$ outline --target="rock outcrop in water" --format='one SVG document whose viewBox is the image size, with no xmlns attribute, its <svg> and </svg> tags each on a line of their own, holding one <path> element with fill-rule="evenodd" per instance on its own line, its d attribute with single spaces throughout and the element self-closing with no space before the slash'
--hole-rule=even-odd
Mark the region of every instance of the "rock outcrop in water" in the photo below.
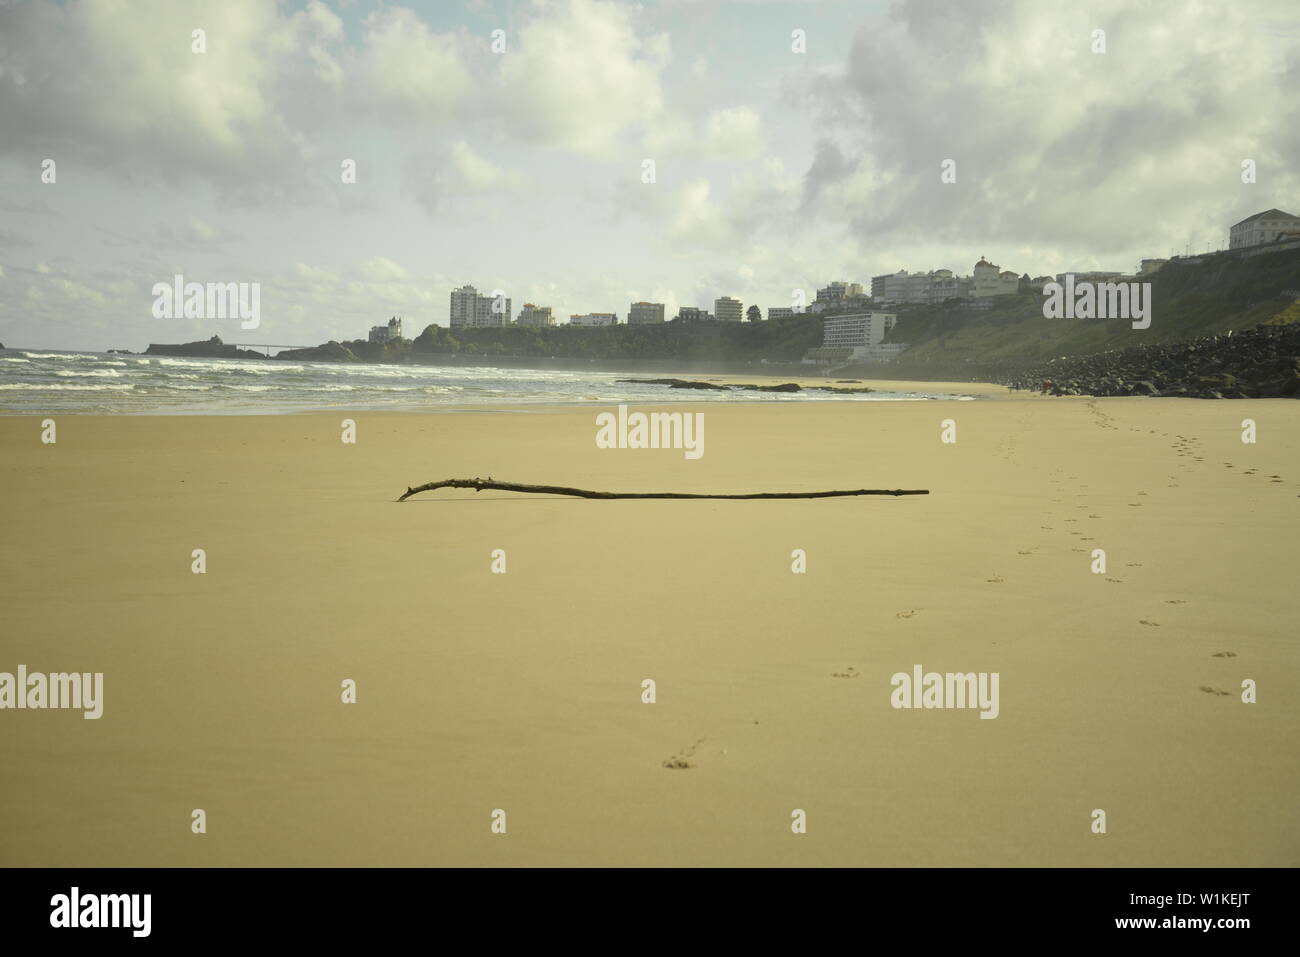
<svg viewBox="0 0 1300 957">
<path fill-rule="evenodd" d="M 1281 325 L 1263 325 L 1249 330 L 1212 336 L 1181 343 L 1155 344 L 1089 355 L 1065 357 L 1038 364 L 998 380 L 1012 388 L 1037 390 L 1050 382 L 1052 394 L 1064 395 L 1192 397 L 1201 398 L 1300 397 L 1300 323 Z"/>
<path fill-rule="evenodd" d="M 743 384 L 744 383 L 726 385 L 717 383 L 671 378 L 659 379 L 621 379 L 616 381 L 625 383 L 665 385 L 677 389 L 695 389 L 720 391 L 743 390 L 789 393 L 805 391 L 805 387 L 795 383 L 784 383 L 773 385 Z M 841 388 L 833 386 L 809 386 L 806 391 L 824 391 L 838 393 L 869 393 L 875 390 L 866 387 L 858 388 Z"/>
<path fill-rule="evenodd" d="M 361 357 L 357 356 L 351 349 L 335 340 L 331 340 L 325 344 L 313 347 L 281 351 L 275 355 L 275 359 L 359 362 L 364 361 Z"/>
<path fill-rule="evenodd" d="M 179 344 L 159 344 L 151 343 L 144 354 L 151 355 L 212 358 L 267 359 L 265 355 L 254 351 L 242 350 L 233 345 L 224 344 L 219 336 L 214 335 L 210 340 Z"/>
</svg>

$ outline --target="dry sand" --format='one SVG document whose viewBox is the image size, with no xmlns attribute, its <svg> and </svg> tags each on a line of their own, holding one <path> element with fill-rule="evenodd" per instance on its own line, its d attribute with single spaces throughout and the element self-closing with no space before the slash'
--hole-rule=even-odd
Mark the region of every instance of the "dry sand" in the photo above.
<svg viewBox="0 0 1300 957">
<path fill-rule="evenodd" d="M 8 865 L 1300 865 L 1300 650 L 1297 646 L 1300 402 L 1016 397 L 969 402 L 687 404 L 706 413 L 706 454 L 595 448 L 595 407 L 480 414 L 357 414 L 358 444 L 340 442 L 340 414 L 275 417 L 59 417 L 57 445 L 41 445 L 36 418 L 0 418 L 2 523 L 0 670 L 104 671 L 104 717 L 65 711 L 0 711 L 0 863 Z M 393 503 L 408 483 L 490 474 L 500 479 L 622 490 L 809 490 L 869 486 L 930 488 L 927 497 L 758 502 L 608 502 L 448 490 Z M 919 663 L 928 670 L 1000 673 L 1000 717 L 982 721 L 975 710 L 893 710 L 890 677 Z M 958 444 L 940 443 L 940 419 L 957 420 Z M 1106 549 L 1108 573 L 1090 573 L 1091 548 Z M 342 679 L 358 681 L 358 704 L 340 703 Z M 207 574 L 191 574 L 192 549 L 207 549 Z M 191 809 L 207 811 L 207 834 L 191 834 Z M 1241 443 L 1244 417 L 1258 421 L 1258 444 Z M 506 550 L 507 574 L 490 573 L 491 550 Z M 1240 701 L 1244 678 L 1258 681 L 1258 704 Z M 657 704 L 641 703 L 642 679 L 657 681 Z M 807 834 L 791 834 L 792 810 L 807 811 Z M 794 548 L 807 550 L 807 574 L 790 572 Z M 491 834 L 490 814 L 506 810 L 508 833 Z M 1107 811 L 1107 834 L 1090 832 L 1095 808 Z"/>
</svg>

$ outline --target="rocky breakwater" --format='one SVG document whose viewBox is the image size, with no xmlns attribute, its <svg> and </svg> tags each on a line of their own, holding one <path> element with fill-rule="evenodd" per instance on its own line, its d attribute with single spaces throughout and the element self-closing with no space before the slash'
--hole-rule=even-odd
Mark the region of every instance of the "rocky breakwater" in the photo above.
<svg viewBox="0 0 1300 957">
<path fill-rule="evenodd" d="M 1089 355 L 1064 357 L 1039 363 L 998 380 L 1014 389 L 1045 390 L 1057 395 L 1193 397 L 1206 399 L 1284 397 L 1300 398 L 1300 324 L 1262 326 L 1179 343 L 1153 344 Z"/>
</svg>

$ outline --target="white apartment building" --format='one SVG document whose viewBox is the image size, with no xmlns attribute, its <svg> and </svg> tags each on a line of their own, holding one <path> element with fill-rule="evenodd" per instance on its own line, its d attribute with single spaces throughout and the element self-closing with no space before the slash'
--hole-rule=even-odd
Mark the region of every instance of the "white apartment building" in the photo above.
<svg viewBox="0 0 1300 957">
<path fill-rule="evenodd" d="M 859 362 L 890 362 L 906 348 L 906 344 L 885 344 L 881 341 L 896 324 L 898 318 L 892 313 L 874 312 L 855 315 L 833 316 L 824 320 L 822 346 L 808 351 L 803 361 L 812 363 Z"/>
<path fill-rule="evenodd" d="M 906 270 L 901 270 L 896 273 L 872 277 L 871 294 L 873 299 L 879 301 L 894 301 L 901 302 L 906 301 L 907 282 L 909 275 Z"/>
<path fill-rule="evenodd" d="M 613 313 L 588 313 L 590 314 L 570 315 L 569 325 L 590 327 L 605 326 L 611 326 L 617 323 L 617 315 Z"/>
<path fill-rule="evenodd" d="M 938 269 L 923 273 L 909 273 L 904 269 L 896 273 L 873 277 L 872 284 L 872 298 L 877 302 L 916 303 L 937 304 L 951 298 L 967 298 L 972 295 L 974 286 L 971 278 L 957 276 L 949 269 Z"/>
<path fill-rule="evenodd" d="M 714 307 L 714 315 L 718 321 L 730 321 L 739 322 L 743 321 L 744 314 L 743 303 L 731 297 L 724 296 L 715 300 Z"/>
<path fill-rule="evenodd" d="M 855 348 L 879 344 L 896 323 L 898 318 L 892 313 L 874 312 L 872 313 L 849 316 L 832 316 L 823 321 L 823 348 Z"/>
<path fill-rule="evenodd" d="M 504 297 L 499 301 L 491 296 L 480 295 L 474 286 L 468 284 L 451 292 L 450 301 L 449 322 L 450 328 L 507 326 L 510 322 L 511 308 L 511 298 Z"/>
<path fill-rule="evenodd" d="M 1270 243 L 1283 238 L 1300 237 L 1300 217 L 1274 208 L 1253 215 L 1232 226 L 1230 230 L 1230 248 L 1234 249 Z"/>
<path fill-rule="evenodd" d="M 554 326 L 555 322 L 552 307 L 540 307 L 532 303 L 525 303 L 516 321 L 519 326 Z"/>
<path fill-rule="evenodd" d="M 665 305 L 661 303 L 643 302 L 630 303 L 628 318 L 628 324 L 632 325 L 656 323 L 663 323 L 665 319 Z"/>
</svg>

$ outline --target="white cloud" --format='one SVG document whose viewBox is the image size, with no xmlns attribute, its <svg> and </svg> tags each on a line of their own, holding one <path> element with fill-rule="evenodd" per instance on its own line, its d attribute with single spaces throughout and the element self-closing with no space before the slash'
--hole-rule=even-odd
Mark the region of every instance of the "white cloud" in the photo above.
<svg viewBox="0 0 1300 957">
<path fill-rule="evenodd" d="M 366 17 L 364 46 L 356 65 L 364 98 L 373 98 L 372 106 L 396 109 L 398 117 L 443 120 L 453 115 L 471 88 L 471 75 L 462 59 L 457 39 L 453 35 L 435 33 L 410 9 L 395 7 L 372 12 Z"/>
<path fill-rule="evenodd" d="M 1084 12 L 1061 0 L 1005 0 L 995 18 L 981 5 L 900 3 L 890 21 L 860 31 L 843 71 L 815 78 L 808 89 L 824 139 L 806 177 L 805 214 L 849 224 L 862 239 L 888 239 L 896 249 L 909 244 L 972 243 L 1127 254 L 1140 248 L 1159 254 L 1188 238 L 1223 234 L 1235 217 L 1295 196 L 1300 178 L 1278 132 L 1298 126 L 1300 104 L 1279 79 L 1286 67 L 1286 46 L 1257 30 L 1260 5 L 1195 5 L 1172 17 L 1164 6 L 1101 2 Z M 1243 189 L 1238 174 L 1242 157 L 1256 158 L 1269 171 L 1268 188 Z M 1091 53 L 1092 30 L 1102 24 L 1107 31 L 1107 52 Z M 957 184 L 940 183 L 940 163 L 955 160 Z"/>
<path fill-rule="evenodd" d="M 411 274 L 404 268 L 392 260 L 382 256 L 375 256 L 357 263 L 356 273 L 364 280 L 374 282 L 406 281 L 412 278 Z"/>
<path fill-rule="evenodd" d="M 462 187 L 468 190 L 477 192 L 511 188 L 519 185 L 521 180 L 518 174 L 504 171 L 478 154 L 464 141 L 453 142 L 449 152 L 450 165 Z"/>
<path fill-rule="evenodd" d="M 538 4 L 538 15 L 520 28 L 517 40 L 501 58 L 500 75 L 503 121 L 510 135 L 546 146 L 561 147 L 592 155 L 608 155 L 625 129 L 653 123 L 665 106 L 658 76 L 671 59 L 671 46 L 667 33 L 645 38 L 636 31 L 637 9 L 621 4 L 591 0 L 564 0 L 560 2 Z"/>
<path fill-rule="evenodd" d="M 765 154 L 766 144 L 761 117 L 752 108 L 742 106 L 723 109 L 714 112 L 708 117 L 704 139 L 706 151 L 713 155 L 737 160 L 754 158 Z"/>
<path fill-rule="evenodd" d="M 274 100 L 279 74 L 295 62 L 283 54 L 297 46 L 300 31 L 309 30 L 308 41 L 318 36 L 322 15 L 282 18 L 273 5 L 250 3 L 175 4 L 164 0 L 138 0 L 127 13 L 109 0 L 83 0 L 63 6 L 38 3 L 0 7 L 0 36 L 5 37 L 0 66 L 0 128 L 24 132 L 0 141 L 0 152 L 47 155 L 68 167 L 124 168 L 137 173 L 228 178 L 253 173 L 268 179 L 284 168 L 283 157 L 297 153 L 295 135 Z M 199 27 L 206 31 L 207 53 L 192 52 L 191 32 Z"/>
</svg>

